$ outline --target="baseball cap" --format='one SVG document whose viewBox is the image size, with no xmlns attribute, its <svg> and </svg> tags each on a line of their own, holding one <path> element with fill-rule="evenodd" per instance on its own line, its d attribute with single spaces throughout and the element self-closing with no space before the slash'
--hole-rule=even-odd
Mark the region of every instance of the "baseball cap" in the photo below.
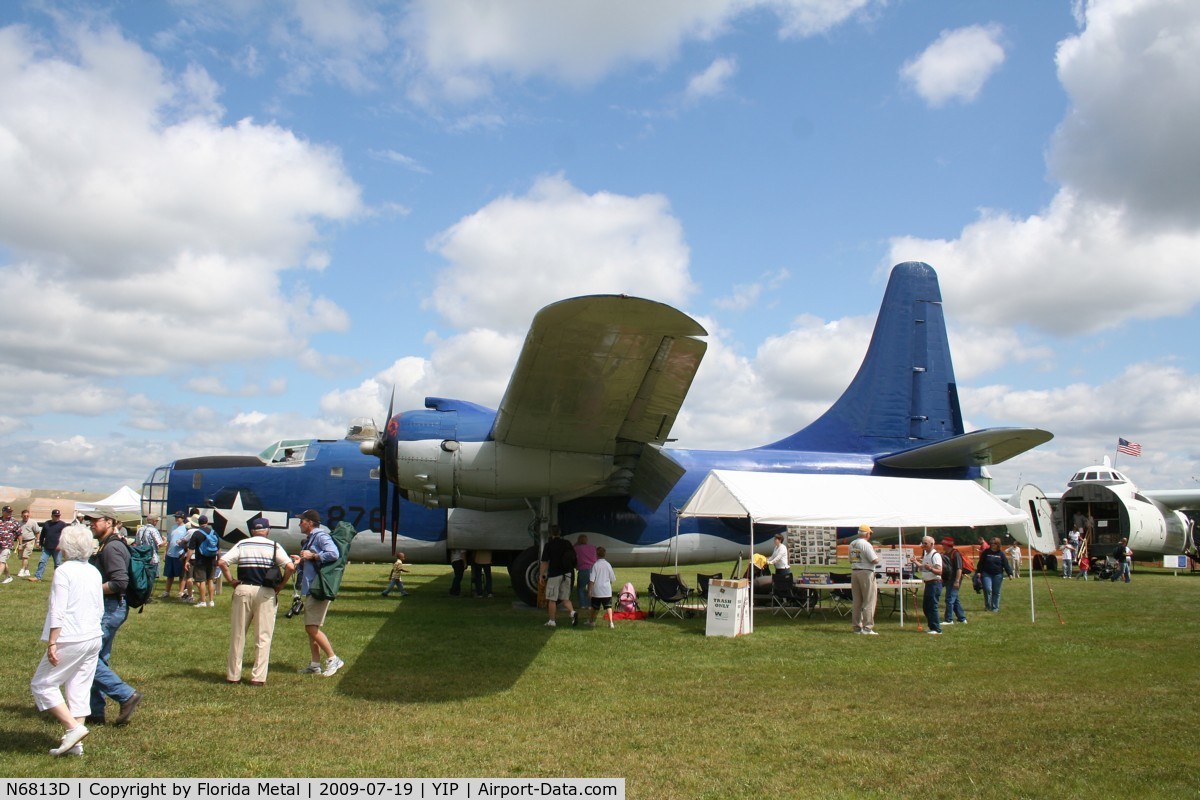
<svg viewBox="0 0 1200 800">
<path fill-rule="evenodd" d="M 948 547 L 954 547 L 955 545 L 954 539 L 950 537 L 946 537 L 941 540 L 941 545 Z"/>
<path fill-rule="evenodd" d="M 201 525 L 205 525 L 209 523 L 208 517 L 204 515 L 200 515 L 197 519 L 197 524 Z"/>
<path fill-rule="evenodd" d="M 52 510 L 51 515 L 55 517 L 61 516 L 61 513 L 59 509 L 56 509 Z"/>
<path fill-rule="evenodd" d="M 98 507 L 93 510 L 84 512 L 81 516 L 85 519 L 97 519 L 106 518 L 116 522 L 118 518 L 116 513 L 113 509 L 105 507 Z"/>
<path fill-rule="evenodd" d="M 859 532 L 865 533 L 869 533 L 873 532 L 870 526 L 865 524 L 863 524 L 858 527 Z"/>
<path fill-rule="evenodd" d="M 7 513 L 12 512 L 13 508 L 9 505 L 5 505 L 2 509 L 2 512 Z"/>
<path fill-rule="evenodd" d="M 269 530 L 270 526 L 267 520 L 259 516 L 250 523 L 250 530 Z"/>
</svg>

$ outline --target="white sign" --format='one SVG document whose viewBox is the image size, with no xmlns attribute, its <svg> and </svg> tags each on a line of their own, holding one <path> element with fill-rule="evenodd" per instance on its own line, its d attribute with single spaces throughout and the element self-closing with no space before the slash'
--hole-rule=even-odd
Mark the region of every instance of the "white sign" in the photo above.
<svg viewBox="0 0 1200 800">
<path fill-rule="evenodd" d="M 1188 569 L 1188 557 L 1185 555 L 1165 555 L 1163 558 L 1163 567 L 1169 569 Z"/>
</svg>

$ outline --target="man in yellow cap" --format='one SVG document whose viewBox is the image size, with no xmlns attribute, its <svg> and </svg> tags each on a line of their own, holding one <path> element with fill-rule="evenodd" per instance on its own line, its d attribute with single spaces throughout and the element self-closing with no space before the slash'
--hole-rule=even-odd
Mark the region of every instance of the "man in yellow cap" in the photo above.
<svg viewBox="0 0 1200 800">
<path fill-rule="evenodd" d="M 852 541 L 849 547 L 849 554 L 851 565 L 851 588 L 853 601 L 852 622 L 852 629 L 855 634 L 877 635 L 874 629 L 874 619 L 877 597 L 875 566 L 880 562 L 880 558 L 870 543 L 872 529 L 868 524 L 859 525 L 858 537 Z"/>
</svg>

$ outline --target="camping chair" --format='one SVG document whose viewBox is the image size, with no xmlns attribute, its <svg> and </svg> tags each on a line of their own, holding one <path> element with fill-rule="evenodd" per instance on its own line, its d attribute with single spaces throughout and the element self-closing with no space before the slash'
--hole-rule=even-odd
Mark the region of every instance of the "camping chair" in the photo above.
<svg viewBox="0 0 1200 800">
<path fill-rule="evenodd" d="M 722 572 L 709 575 L 703 574 L 697 574 L 697 586 L 696 595 L 700 605 L 706 609 L 709 592 L 709 584 L 711 580 L 720 580 L 723 576 Z"/>
<path fill-rule="evenodd" d="M 680 576 L 657 573 L 651 573 L 648 592 L 651 597 L 651 602 L 649 612 L 652 617 L 662 617 L 669 614 L 683 619 L 685 610 L 681 606 L 689 597 L 691 590 L 683 582 Z"/>
<path fill-rule="evenodd" d="M 770 594 L 771 608 L 773 614 L 783 611 L 790 618 L 794 618 L 806 609 L 807 602 L 803 595 L 797 592 L 792 576 L 788 574 L 777 573 L 773 574 Z"/>
</svg>

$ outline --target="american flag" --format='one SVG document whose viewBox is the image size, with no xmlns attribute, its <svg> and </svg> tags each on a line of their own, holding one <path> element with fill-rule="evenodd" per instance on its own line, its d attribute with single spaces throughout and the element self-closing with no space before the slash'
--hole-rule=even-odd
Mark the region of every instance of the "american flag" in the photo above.
<svg viewBox="0 0 1200 800">
<path fill-rule="evenodd" d="M 1119 438 L 1118 441 L 1117 452 L 1123 453 L 1140 458 L 1141 452 L 1141 445 L 1137 443 L 1129 441 L 1123 438 Z"/>
</svg>

